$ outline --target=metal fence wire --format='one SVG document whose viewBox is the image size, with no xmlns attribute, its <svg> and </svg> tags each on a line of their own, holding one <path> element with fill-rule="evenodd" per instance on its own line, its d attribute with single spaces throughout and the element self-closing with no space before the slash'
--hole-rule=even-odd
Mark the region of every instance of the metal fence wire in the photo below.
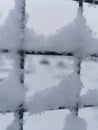
<svg viewBox="0 0 98 130">
<path fill-rule="evenodd" d="M 58 52 L 46 51 L 42 52 L 44 51 L 37 51 L 29 50 L 31 51 L 22 48 L 23 43 L 24 45 L 25 39 L 25 34 L 24 36 L 25 31 L 25 22 L 26 18 L 25 20 L 26 12 L 26 0 L 20 0 L 22 4 L 21 3 L 20 11 L 21 15 L 21 19 L 19 27 L 21 32 L 23 35 L 23 37 L 20 38 L 20 48 L 16 51 L 5 48 L 6 49 L 1 49 L 0 52 L 3 53 L 8 53 L 15 52 L 13 53 L 19 56 L 19 64 L 20 76 L 19 80 L 20 78 L 20 83 L 23 88 L 24 86 L 24 72 L 23 74 L 21 70 L 22 70 L 26 69 L 24 68 L 25 64 L 25 59 L 26 55 L 46 55 L 50 56 L 48 55 L 59 56 L 69 56 L 77 58 L 77 73 L 80 77 L 81 66 L 81 62 L 82 62 L 80 57 L 75 57 L 74 53 L 72 52 Z M 16 107 L 16 111 L 13 111 L 7 110 L 6 113 L 13 113 L 17 114 L 19 122 L 20 127 L 19 130 L 23 130 L 23 123 L 24 113 L 29 111 L 25 108 L 24 103 L 25 102 L 21 102 L 21 103 L 18 107 L 17 109 Z M 86 104 L 82 106 L 81 107 L 77 101 L 76 107 L 72 108 L 74 111 L 76 115 L 77 116 L 78 116 L 78 112 L 80 108 L 94 107 L 98 105 L 88 104 L 90 105 Z M 93 1 L 93 0 L 73 0 L 79 3 L 79 6 L 82 10 L 83 8 L 83 2 L 91 3 L 92 5 Z M 59 106 L 58 110 L 65 109 L 70 109 L 69 107 L 65 106 Z M 91 57 L 98 58 L 98 54 L 91 54 L 87 57 Z M 98 4 L 98 1 L 94 0 L 95 5 L 96 4 Z M 5 113 L 5 111 L 0 111 L 0 113 Z M 52 110 L 54 109 L 49 109 Z"/>
</svg>

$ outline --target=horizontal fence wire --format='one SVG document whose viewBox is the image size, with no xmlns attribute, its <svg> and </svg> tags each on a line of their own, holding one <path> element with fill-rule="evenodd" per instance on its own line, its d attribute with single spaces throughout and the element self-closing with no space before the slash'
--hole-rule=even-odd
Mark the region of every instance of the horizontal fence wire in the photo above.
<svg viewBox="0 0 98 130">
<path fill-rule="evenodd" d="M 47 111 L 51 111 L 62 110 L 66 109 L 64 110 L 69 109 L 74 109 L 75 107 L 76 106 L 71 107 L 73 106 L 60 106 L 60 107 L 53 109 L 55 108 L 51 108 L 44 110 Z M 94 105 L 91 104 L 87 105 L 89 104 L 81 105 L 81 103 L 78 107 L 79 109 L 83 109 L 88 108 L 98 107 L 98 104 L 94 104 Z M 13 113 L 17 111 L 18 110 L 8 110 L 6 111 L 0 111 L 0 114 L 11 113 Z M 22 107 L 22 112 L 26 113 L 29 112 L 27 109 L 23 108 Z"/>
<path fill-rule="evenodd" d="M 10 53 L 14 52 L 15 54 L 15 52 L 20 54 L 23 53 L 27 55 L 48 55 L 52 56 L 50 55 L 57 56 L 73 56 L 73 57 L 77 56 L 76 53 L 72 52 L 63 52 L 49 51 L 41 51 L 27 50 L 20 50 L 22 49 L 14 51 L 9 49 L 0 49 L 0 53 L 2 54 L 6 53 Z M 84 57 L 86 58 L 87 57 L 93 57 L 98 58 L 98 54 L 97 53 L 93 53 L 92 54 L 88 54 Z"/>
<path fill-rule="evenodd" d="M 98 5 L 98 1 L 96 0 L 83 0 L 83 2 L 91 4 L 95 4 Z M 71 0 L 74 1 L 79 2 L 81 0 Z"/>
</svg>

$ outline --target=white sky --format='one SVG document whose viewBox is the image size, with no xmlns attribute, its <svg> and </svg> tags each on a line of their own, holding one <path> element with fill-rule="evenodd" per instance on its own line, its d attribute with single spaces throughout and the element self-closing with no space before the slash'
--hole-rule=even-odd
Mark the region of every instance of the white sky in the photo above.
<svg viewBox="0 0 98 130">
<path fill-rule="evenodd" d="M 29 19 L 28 24 L 31 28 L 32 26 L 34 30 L 39 33 L 43 33 L 47 35 L 52 34 L 50 33 L 55 33 L 55 31 L 59 29 L 65 25 L 72 21 L 72 20 L 75 16 L 77 11 L 78 4 L 75 4 L 77 3 L 70 0 L 27 0 L 27 12 L 30 16 Z M 84 6 L 84 13 L 87 19 L 88 24 L 94 31 L 98 33 L 98 19 L 97 17 L 98 7 L 94 8 L 94 6 L 92 7 L 88 7 L 88 6 L 86 3 Z M 9 10 L 10 9 L 14 7 L 14 0 L 0 0 L 0 23 L 2 23 L 5 18 L 8 14 Z"/>
</svg>

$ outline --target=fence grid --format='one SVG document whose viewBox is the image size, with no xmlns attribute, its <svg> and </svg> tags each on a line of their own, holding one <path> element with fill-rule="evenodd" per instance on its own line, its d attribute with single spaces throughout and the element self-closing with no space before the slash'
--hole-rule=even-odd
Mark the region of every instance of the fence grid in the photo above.
<svg viewBox="0 0 98 130">
<path fill-rule="evenodd" d="M 23 37 L 20 38 L 20 49 L 14 52 L 15 54 L 19 56 L 19 62 L 20 78 L 20 84 L 21 84 L 23 88 L 24 86 L 24 72 L 23 74 L 21 70 L 22 70 L 26 69 L 24 68 L 25 64 L 25 56 L 28 55 L 45 55 L 62 56 L 68 56 L 75 57 L 77 60 L 78 61 L 76 67 L 77 65 L 77 73 L 79 76 L 80 78 L 81 68 L 81 62 L 82 62 L 80 57 L 76 57 L 74 53 L 72 52 L 60 52 L 44 51 L 45 52 L 41 51 L 36 51 L 23 49 L 22 47 L 25 41 L 25 34 L 24 36 L 25 30 L 25 22 L 26 8 L 25 10 L 26 6 L 26 0 L 21 0 L 21 4 L 22 2 L 20 9 L 21 16 L 20 27 L 19 26 L 21 34 L 23 34 Z M 13 113 L 17 114 L 19 122 L 20 127 L 19 130 L 23 130 L 23 123 L 24 113 L 29 111 L 24 107 L 24 103 L 22 101 L 18 108 L 16 108 L 16 111 L 12 111 L 8 110 L 6 112 L 4 111 L 0 111 L 0 113 Z M 50 111 L 54 110 L 69 109 L 73 109 L 75 113 L 76 116 L 78 116 L 78 110 L 82 108 L 92 107 L 96 107 L 98 106 L 96 103 L 95 105 L 91 104 L 87 105 L 87 104 L 81 106 L 78 101 L 75 106 L 76 107 L 70 108 L 70 106 L 59 106 L 59 108 L 55 109 L 49 109 Z M 83 2 L 92 3 L 96 4 L 97 6 L 98 2 L 98 1 L 94 0 L 95 1 L 91 0 L 72 0 L 75 1 L 79 2 L 79 6 L 82 10 L 81 11 L 82 14 L 83 8 Z M 0 52 L 3 53 L 10 53 L 14 51 L 6 48 L 4 49 L 0 49 Z M 88 57 L 91 57 L 98 58 L 98 54 L 94 53 L 96 54 L 88 54 L 87 58 Z"/>
</svg>

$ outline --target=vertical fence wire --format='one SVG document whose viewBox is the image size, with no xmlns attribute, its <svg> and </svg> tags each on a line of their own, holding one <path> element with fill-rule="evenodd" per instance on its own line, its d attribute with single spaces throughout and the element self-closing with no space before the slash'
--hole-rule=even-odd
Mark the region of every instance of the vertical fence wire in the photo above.
<svg viewBox="0 0 98 130">
<path fill-rule="evenodd" d="M 79 56 L 77 57 L 76 68 L 78 70 L 76 70 L 80 80 L 81 80 L 81 56 Z M 77 101 L 75 109 L 75 115 L 78 116 L 79 106 L 79 101 L 78 101 L 80 93 L 77 95 Z M 79 0 L 79 7 L 80 15 L 84 14 L 83 13 L 83 0 Z"/>
<path fill-rule="evenodd" d="M 25 15 L 26 15 L 25 12 L 26 4 L 26 0 L 21 0 L 21 3 L 19 9 L 21 10 L 19 10 L 21 15 L 19 27 L 20 31 L 20 36 L 21 34 L 19 41 L 20 39 L 19 43 L 20 45 L 20 49 L 21 49 L 23 50 L 19 51 L 18 56 L 19 54 L 19 63 L 20 77 L 20 83 L 21 85 L 19 86 L 23 87 L 22 89 L 24 90 L 24 72 L 25 60 L 25 53 L 23 49 L 25 42 L 25 18 L 26 20 Z M 23 130 L 23 125 L 24 111 L 24 103 L 22 102 L 19 106 L 17 112 L 17 113 L 19 120 L 19 130 Z"/>
</svg>

